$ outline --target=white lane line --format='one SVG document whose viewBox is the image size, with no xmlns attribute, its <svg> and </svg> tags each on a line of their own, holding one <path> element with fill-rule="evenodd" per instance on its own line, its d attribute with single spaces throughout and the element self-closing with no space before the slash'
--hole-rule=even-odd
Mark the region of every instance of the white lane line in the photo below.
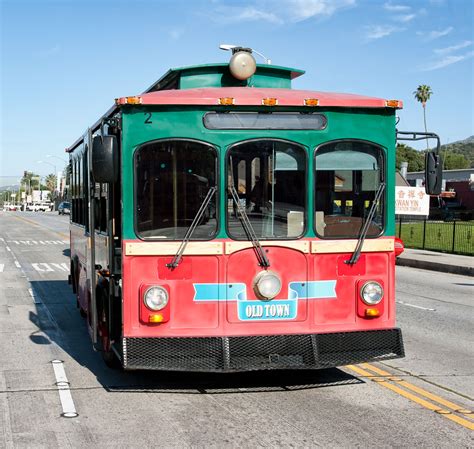
<svg viewBox="0 0 474 449">
<path fill-rule="evenodd" d="M 19 268 L 21 268 L 21 265 L 20 264 L 16 259 L 15 262 L 14 261 L 16 267 Z"/>
<path fill-rule="evenodd" d="M 406 306 L 415 308 L 428 311 L 436 311 L 436 309 L 431 308 L 427 308 L 420 306 L 407 303 L 406 303 L 402 301 L 395 301 L 399 304 L 404 305 Z"/>
<path fill-rule="evenodd" d="M 69 244 L 69 242 L 64 240 L 37 240 L 39 241 L 33 240 L 19 240 L 21 241 L 15 240 L 4 240 L 4 242 L 5 242 L 17 245 L 35 246 L 36 245 L 58 245 Z"/>
<path fill-rule="evenodd" d="M 54 272 L 54 268 L 53 270 L 47 263 L 32 263 L 33 268 L 37 271 L 40 272 Z M 40 266 L 41 264 L 42 266 L 42 267 Z"/>
<path fill-rule="evenodd" d="M 64 272 L 68 272 L 70 271 L 69 266 L 65 263 L 55 263 L 49 262 L 51 263 L 33 263 L 31 264 L 34 269 L 39 272 L 53 272 L 57 271 Z"/>
<path fill-rule="evenodd" d="M 69 386 L 69 382 L 66 376 L 64 366 L 62 361 L 58 360 L 54 360 L 50 363 L 52 363 L 56 380 L 56 384 L 58 388 L 59 395 L 63 412 L 61 416 L 68 418 L 73 418 L 78 416 L 71 393 Z"/>
<path fill-rule="evenodd" d="M 6 246 L 6 250 L 10 252 L 11 252 L 11 250 L 9 246 Z"/>
<path fill-rule="evenodd" d="M 5 264 L 0 264 L 0 273 L 4 271 Z"/>
<path fill-rule="evenodd" d="M 62 271 L 69 272 L 69 268 L 66 263 L 51 263 L 52 266 L 56 268 L 60 271 Z"/>
</svg>

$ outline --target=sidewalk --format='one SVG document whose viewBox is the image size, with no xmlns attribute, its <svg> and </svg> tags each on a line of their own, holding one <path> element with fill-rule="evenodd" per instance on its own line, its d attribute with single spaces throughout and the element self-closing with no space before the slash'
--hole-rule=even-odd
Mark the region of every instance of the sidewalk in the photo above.
<svg viewBox="0 0 474 449">
<path fill-rule="evenodd" d="M 396 264 L 400 266 L 406 266 L 423 269 L 443 272 L 469 276 L 474 276 L 474 257 L 423 250 L 410 249 L 406 249 L 397 259 Z"/>
</svg>

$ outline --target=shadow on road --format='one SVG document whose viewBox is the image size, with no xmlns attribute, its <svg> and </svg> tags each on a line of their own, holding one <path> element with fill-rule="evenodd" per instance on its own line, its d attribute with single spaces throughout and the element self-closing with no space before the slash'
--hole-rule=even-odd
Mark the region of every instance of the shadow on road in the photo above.
<svg viewBox="0 0 474 449">
<path fill-rule="evenodd" d="M 131 374 L 129 385 L 105 385 L 104 387 L 112 392 L 130 392 L 191 393 L 206 394 L 276 392 L 293 391 L 362 383 L 360 380 L 338 369 L 333 368 L 324 370 L 293 370 L 271 371 L 259 371 L 240 373 L 197 373 L 153 372 L 139 372 Z M 135 383 L 138 379 L 139 383 Z"/>
<path fill-rule="evenodd" d="M 93 350 L 84 319 L 80 317 L 79 311 L 76 307 L 76 298 L 66 280 L 44 281 L 31 281 L 32 289 L 41 301 L 36 306 L 36 313 L 30 312 L 30 319 L 39 329 L 43 335 L 34 332 L 30 337 L 31 341 L 39 345 L 55 344 L 81 365 L 94 374 L 101 385 L 109 392 L 145 392 L 201 394 L 236 393 L 291 391 L 363 383 L 362 381 L 336 368 L 321 370 L 296 370 L 258 371 L 239 373 L 203 373 L 148 371 L 127 371 L 113 370 L 104 365 L 100 353 Z"/>
</svg>

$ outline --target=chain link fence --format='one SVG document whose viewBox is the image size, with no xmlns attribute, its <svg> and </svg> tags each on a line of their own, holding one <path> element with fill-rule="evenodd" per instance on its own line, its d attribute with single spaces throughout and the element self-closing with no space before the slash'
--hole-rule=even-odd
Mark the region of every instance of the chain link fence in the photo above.
<svg viewBox="0 0 474 449">
<path fill-rule="evenodd" d="M 437 221 L 406 216 L 398 216 L 396 233 L 398 237 L 402 239 L 406 248 L 422 249 L 466 255 L 474 256 L 474 221 Z"/>
</svg>

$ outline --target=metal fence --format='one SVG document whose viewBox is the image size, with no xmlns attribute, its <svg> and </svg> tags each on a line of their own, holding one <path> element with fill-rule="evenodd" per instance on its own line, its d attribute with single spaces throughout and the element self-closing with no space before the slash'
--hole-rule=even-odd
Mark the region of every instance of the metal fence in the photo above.
<svg viewBox="0 0 474 449">
<path fill-rule="evenodd" d="M 404 216 L 398 216 L 396 233 L 398 237 L 402 239 L 407 248 L 422 249 L 468 255 L 474 255 L 474 221 L 436 221 Z"/>
</svg>

